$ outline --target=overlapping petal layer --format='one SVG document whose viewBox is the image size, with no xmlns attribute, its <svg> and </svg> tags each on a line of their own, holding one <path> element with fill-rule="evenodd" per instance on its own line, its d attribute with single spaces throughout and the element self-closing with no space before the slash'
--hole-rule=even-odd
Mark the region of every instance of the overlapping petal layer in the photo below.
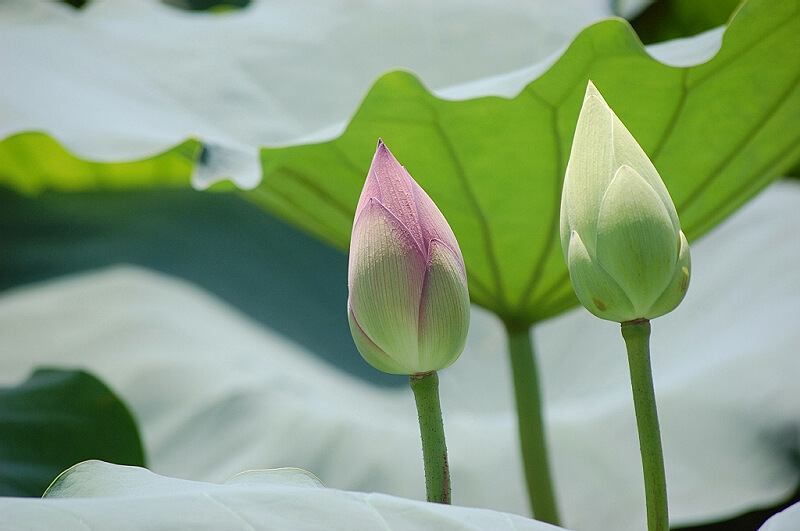
<svg viewBox="0 0 800 531">
<path fill-rule="evenodd" d="M 579 299 L 588 310 L 600 318 L 621 322 L 642 318 L 650 319 L 668 313 L 680 303 L 686 292 L 690 270 L 689 250 L 670 195 L 652 163 L 628 130 L 606 103 L 590 80 L 577 124 L 562 192 L 560 223 L 562 247 L 574 289 Z"/>
<path fill-rule="evenodd" d="M 447 367 L 457 359 L 464 347 L 469 320 L 469 298 L 464 261 L 454 235 L 444 217 L 430 198 L 391 153 L 383 142 L 379 142 L 357 206 L 351 239 L 348 278 L 349 295 L 348 316 L 353 337 L 359 351 L 370 364 L 385 372 L 404 374 L 424 373 Z"/>
</svg>

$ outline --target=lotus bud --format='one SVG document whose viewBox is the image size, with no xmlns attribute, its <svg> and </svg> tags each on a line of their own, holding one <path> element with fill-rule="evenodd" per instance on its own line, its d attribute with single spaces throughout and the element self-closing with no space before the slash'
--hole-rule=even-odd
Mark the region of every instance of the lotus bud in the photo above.
<svg viewBox="0 0 800 531">
<path fill-rule="evenodd" d="M 393 156 L 383 142 L 379 142 L 357 206 L 351 237 L 348 276 L 348 315 L 351 332 L 358 350 L 364 359 L 374 367 L 388 373 L 413 375 L 442 369 L 450 365 L 458 358 L 464 347 L 470 314 L 469 298 L 464 261 L 457 241 L 445 218 L 430 198 Z"/>
<path fill-rule="evenodd" d="M 671 311 L 682 301 L 688 287 L 690 272 L 690 255 L 687 240 L 680 228 L 678 216 L 670 195 L 651 161 L 590 81 L 578 120 L 563 187 L 560 223 L 561 243 L 574 289 L 581 303 L 597 317 L 618 322 L 655 318 Z"/>
</svg>

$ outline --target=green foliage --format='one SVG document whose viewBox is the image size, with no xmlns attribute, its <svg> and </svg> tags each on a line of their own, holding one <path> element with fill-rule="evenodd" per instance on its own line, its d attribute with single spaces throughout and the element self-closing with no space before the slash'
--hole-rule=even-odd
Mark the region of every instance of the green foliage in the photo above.
<svg viewBox="0 0 800 531">
<path fill-rule="evenodd" d="M 388 73 L 373 86 L 343 135 L 329 143 L 262 150 L 264 180 L 248 197 L 294 224 L 340 248 L 347 248 L 355 207 L 376 140 L 381 137 L 443 211 L 460 242 L 467 268 L 472 300 L 510 322 L 525 325 L 551 317 L 576 304 L 559 244 L 558 227 L 561 186 L 575 125 L 587 79 L 592 80 L 653 161 L 673 197 L 687 237 L 695 238 L 714 226 L 762 188 L 795 165 L 800 157 L 800 6 L 794 2 L 756 0 L 744 5 L 728 28 L 720 52 L 708 62 L 690 67 L 670 67 L 649 57 L 626 22 L 611 19 L 589 27 L 577 37 L 563 56 L 544 74 L 514 98 L 488 97 L 464 101 L 447 101 L 432 95 L 413 74 L 401 72 Z"/>
<path fill-rule="evenodd" d="M 135 421 L 126 407 L 115 394 L 96 378 L 86 372 L 75 370 L 39 369 L 28 380 L 16 387 L 0 389 L 0 496 L 41 496 L 47 487 L 64 469 L 86 459 L 101 459 L 121 464 L 144 466 L 145 458 Z"/>
<path fill-rule="evenodd" d="M 188 140 L 154 157 L 137 161 L 121 161 L 113 163 L 104 163 L 87 161 L 73 155 L 51 137 L 39 132 L 14 134 L 0 142 L 0 183 L 24 194 L 34 194 L 49 190 L 72 192 L 88 190 L 119 190 L 160 187 L 189 187 L 192 170 L 201 147 L 197 140 Z"/>
<path fill-rule="evenodd" d="M 643 42 L 648 43 L 654 43 L 682 37 L 689 37 L 724 24 L 728 21 L 742 0 L 656 0 L 643 12 L 630 22 Z"/>
</svg>

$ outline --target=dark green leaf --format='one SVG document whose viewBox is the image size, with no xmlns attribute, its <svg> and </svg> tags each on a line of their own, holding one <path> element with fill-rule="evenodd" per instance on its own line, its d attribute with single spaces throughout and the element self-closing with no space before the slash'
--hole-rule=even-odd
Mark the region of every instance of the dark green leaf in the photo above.
<svg viewBox="0 0 800 531">
<path fill-rule="evenodd" d="M 677 38 L 689 37 L 726 23 L 742 0 L 705 0 L 701 1 L 691 0 L 656 0 L 647 7 L 641 14 L 630 22 L 644 43 L 655 43 Z"/>
<path fill-rule="evenodd" d="M 99 459 L 120 464 L 144 466 L 144 453 L 135 422 L 127 408 L 114 393 L 92 375 L 79 370 L 39 369 L 25 382 L 14 388 L 0 389 L 0 496 L 40 496 L 59 473 L 77 463 L 89 459 Z"/>
</svg>

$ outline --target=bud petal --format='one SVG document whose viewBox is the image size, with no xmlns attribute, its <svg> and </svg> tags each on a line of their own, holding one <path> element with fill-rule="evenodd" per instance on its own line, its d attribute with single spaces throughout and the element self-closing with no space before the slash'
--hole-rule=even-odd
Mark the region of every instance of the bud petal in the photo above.
<svg viewBox="0 0 800 531">
<path fill-rule="evenodd" d="M 621 322 L 635 319 L 635 310 L 633 304 L 619 285 L 591 255 L 583 243 L 579 234 L 573 230 L 569 244 L 567 262 L 571 281 L 576 294 L 583 306 L 596 316 L 605 319 Z"/>
<path fill-rule="evenodd" d="M 435 239 L 431 241 L 430 254 L 420 305 L 419 324 L 419 345 L 420 367 L 436 364 L 436 359 L 443 353 L 448 352 L 454 354 L 451 360 L 443 362 L 448 366 L 455 361 L 465 345 L 470 313 L 469 298 L 466 279 L 462 263 L 450 247 L 439 240 Z"/>
<path fill-rule="evenodd" d="M 405 373 L 405 367 L 403 366 L 381 349 L 369 338 L 357 322 L 354 313 L 348 303 L 348 319 L 352 336 L 358 350 L 364 359 L 368 361 L 372 366 L 384 372 L 392 374 L 401 374 Z"/>
<path fill-rule="evenodd" d="M 613 144 L 608 141 L 613 135 L 613 120 L 605 103 L 596 91 L 587 89 L 586 98 L 578 121 L 566 172 L 568 176 L 574 174 L 583 178 L 565 178 L 564 187 L 562 194 L 562 246 L 566 249 L 570 231 L 566 227 L 581 228 L 580 233 L 593 234 L 596 230 L 596 225 L 600 203 L 607 187 L 618 167 L 614 155 Z M 584 242 L 594 254 L 594 238 L 589 239 L 584 236 Z"/>
<path fill-rule="evenodd" d="M 415 358 L 417 350 L 417 329 L 419 305 L 426 266 L 424 258 L 415 241 L 402 223 L 375 199 L 370 199 L 354 224 L 349 265 L 350 289 L 349 305 L 360 327 L 381 350 L 402 358 Z"/>
<path fill-rule="evenodd" d="M 596 255 L 598 260 L 628 295 L 641 317 L 662 292 L 673 273 L 678 250 L 670 218 L 661 200 L 646 181 L 631 167 L 622 165 L 609 185 L 601 203 L 597 226 Z"/>
<path fill-rule="evenodd" d="M 679 231 L 679 254 L 676 267 L 672 278 L 667 286 L 659 298 L 651 307 L 645 316 L 648 319 L 653 319 L 670 312 L 678 306 L 683 299 L 687 291 L 690 277 L 691 263 L 688 242 L 682 231 Z"/>
</svg>

